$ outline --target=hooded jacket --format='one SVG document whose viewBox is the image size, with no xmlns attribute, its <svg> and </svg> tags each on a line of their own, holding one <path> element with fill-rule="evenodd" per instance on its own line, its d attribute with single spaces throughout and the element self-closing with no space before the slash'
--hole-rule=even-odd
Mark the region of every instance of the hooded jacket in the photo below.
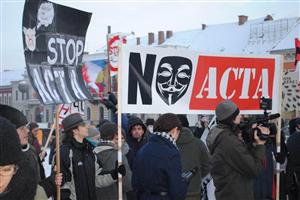
<svg viewBox="0 0 300 200">
<path fill-rule="evenodd" d="M 217 200 L 241 200 L 239 199 L 248 200 L 254 200 L 253 189 L 253 179 L 260 174 L 263 168 L 263 162 L 265 158 L 265 145 L 258 145 L 249 149 L 239 138 L 236 133 L 234 133 L 233 129 L 226 125 L 218 124 L 216 127 L 212 128 L 207 138 L 207 144 L 211 155 L 211 173 L 216 188 L 215 193 Z"/>
<path fill-rule="evenodd" d="M 181 131 L 178 139 L 176 142 L 177 145 L 180 153 L 181 159 L 182 171 L 184 172 L 189 170 L 193 168 L 194 167 L 198 167 L 199 169 L 197 174 L 191 180 L 188 187 L 188 192 L 186 197 L 190 200 L 192 196 L 195 200 L 200 198 L 200 193 L 201 179 L 206 176 L 209 172 L 209 163 L 208 152 L 204 143 L 199 139 L 193 136 L 193 134 L 189 128 L 183 127 Z"/>
<path fill-rule="evenodd" d="M 128 153 L 126 156 L 131 169 L 132 169 L 133 161 L 139 149 L 147 143 L 149 139 L 149 133 L 147 132 L 147 128 L 144 124 L 140 118 L 134 116 L 130 118 L 129 123 L 129 130 L 127 136 L 127 142 L 130 148 Z M 140 125 L 143 127 L 144 133 L 141 139 L 139 140 L 136 139 L 132 137 L 131 131 L 132 129 L 135 125 Z"/>
<path fill-rule="evenodd" d="M 103 169 L 103 171 L 110 171 L 115 169 L 116 163 L 118 158 L 117 157 L 118 152 L 116 148 L 111 144 L 103 143 L 100 142 L 99 146 L 97 146 L 94 150 L 94 152 L 99 160 L 101 161 Z M 114 200 L 118 199 L 118 182 L 106 187 L 96 189 L 97 196 L 97 200 Z M 127 161 L 126 157 L 122 154 L 122 163 L 124 164 L 126 171 L 126 175 L 122 178 L 123 184 L 123 199 L 126 200 L 126 196 L 125 192 L 132 190 L 131 185 L 131 178 L 132 174 Z"/>
</svg>

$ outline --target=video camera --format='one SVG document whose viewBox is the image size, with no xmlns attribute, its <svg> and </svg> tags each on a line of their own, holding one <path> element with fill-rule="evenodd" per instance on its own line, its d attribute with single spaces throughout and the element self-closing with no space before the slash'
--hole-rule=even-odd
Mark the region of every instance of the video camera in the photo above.
<svg viewBox="0 0 300 200">
<path fill-rule="evenodd" d="M 276 124 L 268 122 L 271 120 L 276 119 L 280 117 L 280 113 L 272 114 L 271 115 L 266 111 L 272 109 L 272 101 L 273 100 L 262 97 L 260 100 L 260 109 L 264 109 L 264 113 L 263 117 L 261 117 L 254 119 L 250 119 L 246 120 L 242 123 L 239 126 L 242 132 L 242 136 L 246 144 L 247 143 L 252 143 L 255 141 L 254 138 L 254 132 L 257 131 L 257 136 L 258 136 L 260 140 L 267 140 L 271 137 L 274 137 L 275 134 L 276 136 L 277 130 Z M 257 124 L 257 126 L 261 125 L 261 126 L 269 128 L 270 132 L 270 135 L 263 134 L 258 127 L 252 128 L 253 124 Z"/>
</svg>

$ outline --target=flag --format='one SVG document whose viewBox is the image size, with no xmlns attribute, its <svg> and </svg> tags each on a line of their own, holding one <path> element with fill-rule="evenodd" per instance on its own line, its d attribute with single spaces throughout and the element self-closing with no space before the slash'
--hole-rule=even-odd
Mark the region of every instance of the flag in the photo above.
<svg viewBox="0 0 300 200">
<path fill-rule="evenodd" d="M 108 37 L 108 45 L 109 63 L 110 75 L 113 76 L 114 76 L 117 74 L 118 66 L 119 46 L 121 43 L 126 45 L 127 41 L 126 36 L 129 34 L 123 34 L 119 33 L 117 34 L 110 34 Z"/>
<path fill-rule="evenodd" d="M 105 70 L 107 65 L 106 66 L 107 62 L 106 59 L 99 59 L 97 60 L 91 60 L 84 63 L 82 69 L 82 75 L 85 82 L 90 90 L 91 94 L 96 95 L 103 98 L 103 94 L 107 85 L 107 71 Z"/>
<path fill-rule="evenodd" d="M 297 62 L 300 61 L 300 40 L 297 38 L 295 38 L 295 46 L 296 50 L 295 57 L 295 65 L 297 68 Z"/>
</svg>

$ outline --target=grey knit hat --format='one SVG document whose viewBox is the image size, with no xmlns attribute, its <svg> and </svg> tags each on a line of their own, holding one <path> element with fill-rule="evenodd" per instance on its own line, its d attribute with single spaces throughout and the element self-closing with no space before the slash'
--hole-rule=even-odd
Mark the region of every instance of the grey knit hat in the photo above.
<svg viewBox="0 0 300 200">
<path fill-rule="evenodd" d="M 238 109 L 238 108 L 232 101 L 228 100 L 227 100 L 225 101 L 224 101 L 218 104 L 215 112 L 216 113 L 216 117 L 218 121 L 222 121 L 232 116 Z"/>
</svg>

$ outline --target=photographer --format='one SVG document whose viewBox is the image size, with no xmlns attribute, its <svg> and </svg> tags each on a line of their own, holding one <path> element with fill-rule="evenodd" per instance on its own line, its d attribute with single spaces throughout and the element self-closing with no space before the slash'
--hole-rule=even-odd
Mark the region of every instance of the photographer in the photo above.
<svg viewBox="0 0 300 200">
<path fill-rule="evenodd" d="M 212 128 L 207 138 L 207 144 L 211 154 L 211 163 L 212 165 L 211 172 L 215 185 L 216 189 L 215 191 L 216 199 L 229 200 L 235 199 L 252 200 L 254 199 L 253 190 L 253 179 L 260 174 L 263 167 L 263 162 L 265 158 L 265 147 L 264 145 L 265 141 L 261 140 L 257 135 L 257 131 L 254 132 L 254 145 L 250 148 L 246 146 L 239 136 L 240 132 L 238 128 L 241 118 L 238 107 L 231 101 L 227 100 L 220 103 L 216 108 L 217 126 Z M 258 129 L 264 134 L 269 134 L 269 129 L 264 127 L 259 126 Z"/>
</svg>

